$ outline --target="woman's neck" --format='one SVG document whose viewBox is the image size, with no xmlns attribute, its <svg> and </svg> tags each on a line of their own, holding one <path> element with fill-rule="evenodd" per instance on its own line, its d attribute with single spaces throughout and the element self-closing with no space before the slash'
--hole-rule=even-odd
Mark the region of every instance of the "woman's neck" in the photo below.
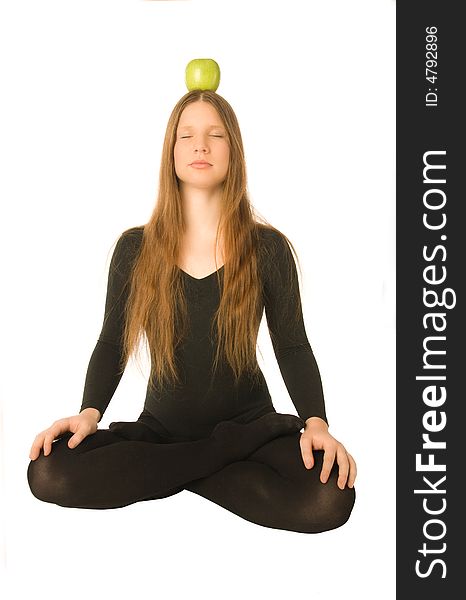
<svg viewBox="0 0 466 600">
<path fill-rule="evenodd" d="M 198 188 L 190 189 L 188 194 L 185 190 L 182 196 L 183 215 L 185 226 L 185 236 L 188 238 L 204 239 L 206 242 L 211 239 L 215 239 L 216 234 L 220 217 L 220 209 L 221 195 L 219 190 L 211 190 Z"/>
</svg>

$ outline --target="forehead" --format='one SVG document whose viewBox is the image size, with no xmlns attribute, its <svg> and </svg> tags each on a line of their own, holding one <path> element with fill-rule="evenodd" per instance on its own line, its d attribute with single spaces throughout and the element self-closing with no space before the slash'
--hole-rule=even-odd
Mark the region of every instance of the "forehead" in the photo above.
<svg viewBox="0 0 466 600">
<path fill-rule="evenodd" d="M 200 125 L 210 127 L 214 127 L 223 126 L 222 121 L 216 109 L 210 103 L 203 101 L 197 101 L 188 105 L 182 112 L 179 120 L 178 127 L 192 128 L 197 125 Z"/>
</svg>

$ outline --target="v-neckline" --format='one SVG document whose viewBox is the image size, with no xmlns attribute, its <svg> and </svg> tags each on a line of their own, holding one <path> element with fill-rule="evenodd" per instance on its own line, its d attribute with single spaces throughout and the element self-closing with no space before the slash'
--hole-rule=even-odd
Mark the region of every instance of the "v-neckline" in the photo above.
<svg viewBox="0 0 466 600">
<path fill-rule="evenodd" d="M 224 266 L 223 264 L 219 269 L 201 278 L 197 278 L 191 275 L 182 269 L 178 266 L 177 268 L 184 274 L 191 279 L 198 282 L 206 280 L 219 273 L 223 270 Z"/>
</svg>

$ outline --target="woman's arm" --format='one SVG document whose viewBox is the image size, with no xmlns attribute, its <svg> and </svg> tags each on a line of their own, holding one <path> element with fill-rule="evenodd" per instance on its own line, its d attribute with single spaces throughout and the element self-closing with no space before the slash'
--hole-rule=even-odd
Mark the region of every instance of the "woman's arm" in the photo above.
<svg viewBox="0 0 466 600">
<path fill-rule="evenodd" d="M 288 243 L 276 234 L 275 249 L 273 253 L 273 264 L 267 269 L 268 273 L 265 279 L 265 307 L 268 325 L 276 357 L 286 386 L 299 415 L 305 422 L 305 428 L 300 438 L 300 447 L 304 465 L 309 469 L 314 466 L 313 450 L 324 450 L 324 455 L 320 479 L 323 484 L 327 482 L 334 463 L 338 464 L 339 473 L 337 483 L 341 490 L 347 485 L 353 487 L 357 472 L 356 463 L 344 446 L 329 433 L 320 374 L 304 326 L 296 266 Z"/>
<path fill-rule="evenodd" d="M 100 421 L 111 400 L 122 377 L 124 371 L 121 367 L 122 356 L 121 347 L 98 340 L 91 356 L 88 367 L 86 376 L 80 413 L 87 408 L 97 409 L 100 414 L 98 421 Z"/>
<path fill-rule="evenodd" d="M 303 318 L 297 271 L 291 249 L 286 241 L 274 233 L 270 242 L 270 254 L 265 271 L 264 292 L 265 313 L 275 355 L 285 384 L 300 417 L 305 421 L 311 418 L 318 417 L 328 424 L 325 407 L 322 383 L 317 363 L 307 337 Z"/>
<path fill-rule="evenodd" d="M 96 409 L 100 415 L 98 420 L 100 421 L 116 390 L 124 372 L 122 339 L 124 323 L 124 311 L 129 292 L 129 281 L 132 267 L 142 240 L 142 228 L 134 228 L 124 232 L 118 240 L 113 253 L 109 269 L 104 316 L 102 328 L 89 362 L 85 382 L 82 402 L 80 412 L 88 408 Z"/>
</svg>

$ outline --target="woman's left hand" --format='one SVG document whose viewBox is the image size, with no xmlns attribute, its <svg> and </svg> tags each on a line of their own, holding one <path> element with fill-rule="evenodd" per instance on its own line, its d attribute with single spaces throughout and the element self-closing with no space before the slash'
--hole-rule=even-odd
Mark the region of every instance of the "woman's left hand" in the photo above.
<svg viewBox="0 0 466 600">
<path fill-rule="evenodd" d="M 328 431 L 328 425 L 324 420 L 318 417 L 311 417 L 306 420 L 304 432 L 301 434 L 300 445 L 303 461 L 307 469 L 314 467 L 314 458 L 312 450 L 324 450 L 323 466 L 321 472 L 320 479 L 322 483 L 326 483 L 330 474 L 335 458 L 339 467 L 339 474 L 337 483 L 339 488 L 343 490 L 347 482 L 349 488 L 353 487 L 357 472 L 356 464 L 352 456 L 346 451 L 345 447 L 332 436 Z"/>
</svg>

